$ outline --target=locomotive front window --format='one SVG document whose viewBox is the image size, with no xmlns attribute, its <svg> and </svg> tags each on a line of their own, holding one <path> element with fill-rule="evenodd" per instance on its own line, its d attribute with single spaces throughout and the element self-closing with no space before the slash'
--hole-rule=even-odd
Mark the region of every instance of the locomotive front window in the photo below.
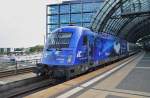
<svg viewBox="0 0 150 98">
<path fill-rule="evenodd" d="M 56 33 L 52 33 L 49 35 L 48 48 L 48 49 L 51 48 L 68 48 L 69 46 L 70 41 L 72 34 L 73 33 L 65 32 L 60 32 Z"/>
</svg>

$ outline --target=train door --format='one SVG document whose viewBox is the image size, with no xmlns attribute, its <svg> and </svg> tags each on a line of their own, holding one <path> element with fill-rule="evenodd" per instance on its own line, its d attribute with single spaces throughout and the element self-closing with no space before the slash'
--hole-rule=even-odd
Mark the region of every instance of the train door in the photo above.
<svg viewBox="0 0 150 98">
<path fill-rule="evenodd" d="M 89 40 L 88 49 L 89 56 L 88 61 L 89 61 L 89 65 L 93 65 L 94 61 L 94 36 L 90 36 Z"/>
<path fill-rule="evenodd" d="M 94 44 L 93 37 L 91 36 L 88 37 L 86 34 L 83 38 L 83 44 L 87 46 L 87 56 L 88 60 L 87 58 L 88 62 L 88 66 L 89 65 L 93 64 L 93 56 L 94 52 L 93 54 Z"/>
</svg>

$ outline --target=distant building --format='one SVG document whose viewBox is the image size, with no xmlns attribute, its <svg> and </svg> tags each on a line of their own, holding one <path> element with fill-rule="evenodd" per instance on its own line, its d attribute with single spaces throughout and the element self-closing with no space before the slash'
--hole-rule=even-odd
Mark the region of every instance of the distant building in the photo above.
<svg viewBox="0 0 150 98">
<path fill-rule="evenodd" d="M 18 54 L 16 53 L 20 54 L 18 53 L 22 54 L 25 53 L 25 49 L 23 48 L 0 48 L 0 54 Z"/>
<path fill-rule="evenodd" d="M 6 54 L 10 52 L 13 52 L 14 50 L 14 48 L 0 48 L 0 52 L 1 54 L 5 54 L 6 52 Z"/>
<path fill-rule="evenodd" d="M 12 55 L 14 54 L 15 55 L 22 55 L 26 53 L 25 48 L 14 48 L 14 51 L 11 51 L 7 54 Z"/>
<path fill-rule="evenodd" d="M 70 1 L 62 1 L 60 4 L 60 2 L 56 4 L 48 4 L 47 7 L 47 34 L 54 30 L 55 29 L 59 27 L 64 26 L 71 24 L 73 24 L 79 26 L 88 27 L 90 24 L 93 16 L 97 11 L 97 10 L 101 8 L 103 3 L 106 0 L 72 0 Z M 57 0 L 60 1 L 62 0 Z"/>
</svg>

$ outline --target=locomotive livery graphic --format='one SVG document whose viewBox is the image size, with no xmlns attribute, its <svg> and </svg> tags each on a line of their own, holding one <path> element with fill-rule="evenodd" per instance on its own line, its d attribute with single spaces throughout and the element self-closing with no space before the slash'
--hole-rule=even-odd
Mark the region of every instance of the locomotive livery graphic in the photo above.
<svg viewBox="0 0 150 98">
<path fill-rule="evenodd" d="M 119 54 L 120 52 L 121 47 L 119 41 L 116 41 L 114 44 L 114 50 L 116 54 Z"/>
</svg>

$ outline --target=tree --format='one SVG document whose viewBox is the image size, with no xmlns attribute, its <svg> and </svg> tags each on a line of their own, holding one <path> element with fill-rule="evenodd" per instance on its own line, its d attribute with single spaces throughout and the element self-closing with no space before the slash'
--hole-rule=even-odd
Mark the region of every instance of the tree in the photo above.
<svg viewBox="0 0 150 98">
<path fill-rule="evenodd" d="M 30 47 L 29 51 L 30 53 L 37 52 L 41 52 L 43 50 L 44 46 L 42 45 L 36 45 L 38 46 Z"/>
</svg>

